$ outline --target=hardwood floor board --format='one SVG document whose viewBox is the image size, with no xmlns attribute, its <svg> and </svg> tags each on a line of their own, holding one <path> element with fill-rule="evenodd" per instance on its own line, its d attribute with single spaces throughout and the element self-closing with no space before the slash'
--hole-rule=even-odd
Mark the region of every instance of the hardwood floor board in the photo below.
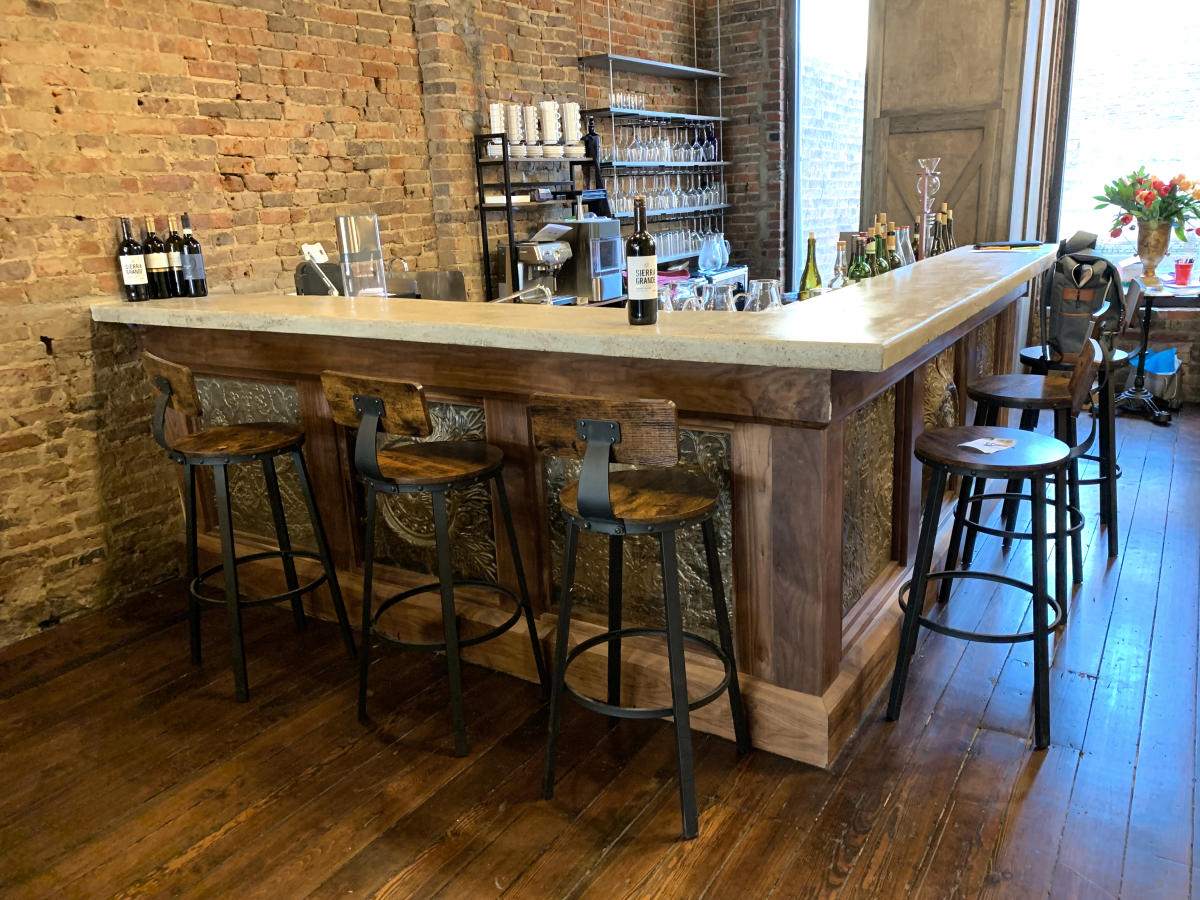
<svg viewBox="0 0 1200 900">
<path fill-rule="evenodd" d="M 586 880 L 589 871 L 621 841 L 622 836 L 638 822 L 652 802 L 661 795 L 677 797 L 675 743 L 673 729 L 659 724 L 643 741 L 635 734 L 639 747 L 626 746 L 623 755 L 629 760 L 600 792 L 502 895 L 511 898 L 564 897 Z M 619 725 L 614 734 L 624 732 L 636 723 L 626 722 Z"/>
<path fill-rule="evenodd" d="M 1026 753 L 1006 805 L 988 868 L 978 889 L 979 896 L 988 898 L 1029 897 L 1045 897 L 1054 872 L 1065 816 L 1079 761 L 1079 751 L 1056 743 L 1041 753 Z M 970 897 L 972 885 L 964 881 L 962 885 L 963 893 Z"/>
<path fill-rule="evenodd" d="M 761 816 L 754 820 L 740 837 L 722 867 L 700 896 L 708 900 L 737 897 L 767 897 L 775 886 L 785 868 L 794 857 L 794 849 L 804 832 L 774 818 Z"/>
<path fill-rule="evenodd" d="M 1191 896 L 1191 868 L 1173 860 L 1164 858 L 1154 853 L 1152 848 L 1138 847 L 1127 849 L 1126 866 L 1129 875 L 1124 879 L 1120 896 L 1124 898 L 1137 898 L 1141 900 L 1177 900 Z"/>
<path fill-rule="evenodd" d="M 1080 757 L 1064 824 L 1057 863 L 1051 886 L 1051 896 L 1119 896 L 1124 849 L 1133 776 L 1133 764 L 1117 755 L 1113 757 L 1084 751 Z"/>
</svg>

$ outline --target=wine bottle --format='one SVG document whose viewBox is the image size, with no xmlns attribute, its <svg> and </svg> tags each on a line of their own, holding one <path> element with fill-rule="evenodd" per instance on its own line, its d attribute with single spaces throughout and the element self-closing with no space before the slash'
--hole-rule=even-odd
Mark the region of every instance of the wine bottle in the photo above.
<svg viewBox="0 0 1200 900">
<path fill-rule="evenodd" d="M 820 292 L 822 282 L 816 261 L 816 240 L 814 232 L 809 232 L 807 242 L 807 256 L 802 274 L 799 295 L 799 300 L 804 300 L 814 296 Z"/>
<path fill-rule="evenodd" d="M 906 264 L 900 255 L 897 248 L 897 236 L 895 223 L 888 223 L 888 228 L 886 238 L 886 244 L 889 267 L 892 271 L 902 267 Z"/>
<path fill-rule="evenodd" d="M 860 237 L 855 239 L 855 253 L 854 258 L 846 271 L 846 278 L 857 283 L 871 277 L 873 274 L 866 260 L 865 241 Z"/>
<path fill-rule="evenodd" d="M 116 256 L 121 275 L 122 288 L 127 301 L 142 301 L 149 298 L 148 280 L 142 246 L 133 236 L 131 222 L 128 217 L 120 217 L 121 237 Z"/>
<path fill-rule="evenodd" d="M 183 241 L 182 256 L 182 279 L 184 291 L 183 295 L 189 297 L 207 297 L 207 286 L 203 255 L 201 245 L 193 235 L 188 212 L 181 216 Z"/>
<path fill-rule="evenodd" d="M 863 235 L 865 260 L 873 278 L 881 272 L 876 254 L 875 229 L 873 226 Z"/>
<path fill-rule="evenodd" d="M 936 217 L 933 227 L 929 253 L 930 256 L 938 255 L 945 252 L 945 246 L 943 240 L 943 215 L 939 212 Z"/>
<path fill-rule="evenodd" d="M 834 290 L 845 286 L 847 279 L 846 241 L 837 241 L 837 249 L 833 275 L 829 284 L 829 290 Z"/>
<path fill-rule="evenodd" d="M 920 245 L 922 229 L 922 224 L 920 220 L 915 220 L 910 239 L 910 244 L 914 262 L 922 258 L 921 255 Z"/>
<path fill-rule="evenodd" d="M 655 241 L 647 231 L 646 196 L 638 193 L 634 199 L 634 231 L 625 242 L 627 277 L 627 306 L 628 320 L 631 325 L 652 325 L 657 322 L 658 302 L 657 261 Z"/>
<path fill-rule="evenodd" d="M 175 216 L 168 214 L 168 235 L 164 243 L 168 260 L 168 287 L 170 296 L 176 297 L 186 296 L 182 277 L 182 251 L 184 242 L 179 233 Z"/>
<path fill-rule="evenodd" d="M 144 218 L 146 234 L 142 244 L 149 285 L 150 296 L 154 299 L 165 299 L 170 297 L 168 274 L 168 260 L 164 243 L 156 236 L 153 217 L 147 214 Z"/>
<path fill-rule="evenodd" d="M 877 274 L 884 274 L 891 270 L 891 266 L 887 257 L 887 251 L 884 233 L 886 229 L 882 226 L 876 229 L 875 240 L 875 248 L 874 252 L 875 256 Z"/>
<path fill-rule="evenodd" d="M 953 228 L 953 208 L 946 211 L 946 217 L 944 229 L 944 240 L 948 250 L 956 249 L 958 246 L 954 237 Z"/>
</svg>

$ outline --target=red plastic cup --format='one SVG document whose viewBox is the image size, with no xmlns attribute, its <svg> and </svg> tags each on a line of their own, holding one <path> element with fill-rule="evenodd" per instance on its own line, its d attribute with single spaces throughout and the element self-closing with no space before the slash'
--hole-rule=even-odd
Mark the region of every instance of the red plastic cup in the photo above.
<svg viewBox="0 0 1200 900">
<path fill-rule="evenodd" d="M 1187 285 L 1191 279 L 1193 264 L 1191 261 L 1186 262 L 1180 261 L 1175 261 L 1175 281 L 1177 285 Z"/>
</svg>

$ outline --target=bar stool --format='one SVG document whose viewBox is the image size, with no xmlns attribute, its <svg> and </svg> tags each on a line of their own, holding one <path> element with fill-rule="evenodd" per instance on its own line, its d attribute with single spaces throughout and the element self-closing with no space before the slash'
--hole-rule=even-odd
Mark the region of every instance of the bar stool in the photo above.
<svg viewBox="0 0 1200 900">
<path fill-rule="evenodd" d="M 699 834 L 689 713 L 728 692 L 738 752 L 746 752 L 750 746 L 739 686 L 727 608 L 720 571 L 713 518 L 717 502 L 717 489 L 706 479 L 679 470 L 676 410 L 673 402 L 665 400 L 614 401 L 597 398 L 539 395 L 531 399 L 530 412 L 534 441 L 541 453 L 582 460 L 580 479 L 560 491 L 559 500 L 567 522 L 544 780 L 544 797 L 553 797 L 562 696 L 565 691 L 585 708 L 620 719 L 674 717 L 684 838 Z M 666 629 L 622 628 L 622 585 L 623 537 L 633 534 L 655 534 L 659 539 Z M 568 649 L 578 536 L 581 529 L 609 535 L 608 630 Z M 676 551 L 676 531 L 691 524 L 701 524 L 720 645 L 683 630 Z M 672 706 L 659 708 L 621 706 L 621 640 L 639 636 L 666 636 Z M 566 683 L 566 668 L 584 652 L 603 644 L 608 647 L 607 702 L 582 695 Z M 683 644 L 702 648 L 722 662 L 725 674 L 717 687 L 695 700 L 689 700 Z M 655 468 L 610 471 L 610 462 Z"/>
<path fill-rule="evenodd" d="M 1099 477 L 1079 480 L 1080 485 L 1100 485 L 1099 517 L 1107 532 L 1109 557 L 1115 557 L 1119 553 L 1118 504 L 1117 480 L 1122 476 L 1118 462 L 1115 433 L 1116 383 L 1118 373 L 1130 365 L 1133 355 L 1114 346 L 1115 339 L 1128 330 L 1135 310 L 1141 305 L 1144 288 L 1140 281 L 1131 280 L 1114 325 L 1111 329 L 1100 328 L 1099 338 L 1104 355 L 1099 374 L 1101 385 L 1094 413 L 1099 417 L 1099 448 L 1097 454 L 1082 457 L 1099 463 Z M 1045 376 L 1051 371 L 1067 371 L 1074 367 L 1074 354 L 1057 354 L 1045 342 L 1020 350 L 1020 363 L 1029 368 L 1031 374 Z M 1022 414 L 1021 428 L 1028 431 L 1037 427 L 1038 410 Z M 1006 528 L 1014 528 L 1016 507 L 1006 506 L 1005 514 Z M 1107 322 L 1109 309 L 1105 307 L 1093 321 Z"/>
<path fill-rule="evenodd" d="M 1046 590 L 1046 545 L 1049 534 L 1046 523 L 1046 483 L 1051 477 L 1056 480 L 1054 533 L 1060 580 L 1066 580 L 1062 557 L 1067 512 L 1061 487 L 1063 475 L 1072 458 L 1072 448 L 1058 439 L 1037 433 L 988 425 L 975 425 L 939 429 L 923 433 L 915 443 L 915 455 L 931 472 L 924 508 L 912 580 L 900 588 L 900 603 L 904 616 L 886 717 L 895 722 L 901 708 L 911 658 L 914 653 L 920 627 L 959 639 L 992 643 L 1034 641 L 1034 695 L 1035 745 L 1039 750 L 1049 745 L 1049 655 L 1046 641 L 1051 631 L 1066 622 L 1065 590 L 1052 597 Z M 1031 543 L 1032 580 L 1028 583 L 996 573 L 953 570 L 950 561 L 943 571 L 930 571 L 945 486 L 951 473 L 966 479 L 999 478 L 1029 480 L 1032 520 Z M 1032 595 L 1033 627 L 1031 631 L 1005 634 L 971 632 L 945 625 L 922 615 L 929 581 L 945 584 L 954 579 L 971 579 L 998 583 L 1026 591 Z M 1073 413 L 1077 415 L 1090 391 L 1097 368 L 1095 357 L 1099 350 L 1094 341 L 1087 342 L 1071 379 Z M 1016 445 L 990 455 L 961 445 L 982 439 L 1012 439 Z M 957 532 L 966 515 L 967 495 L 963 492 L 957 503 L 954 528 Z M 1050 622 L 1047 609 L 1055 610 L 1055 618 Z"/>
<path fill-rule="evenodd" d="M 460 649 L 483 643 L 511 629 L 524 616 L 540 681 L 545 691 L 548 680 L 502 475 L 503 453 L 499 448 L 481 441 L 429 441 L 376 449 L 379 432 L 410 437 L 429 437 L 432 427 L 422 386 L 411 382 L 365 377 L 325 371 L 321 380 L 334 422 L 355 429 L 354 469 L 367 485 L 358 717 L 366 722 L 370 635 L 398 647 L 446 654 L 456 755 L 465 756 L 468 751 L 462 692 Z M 377 498 L 379 494 L 429 494 L 432 503 L 439 580 L 392 595 L 373 609 L 373 579 Z M 494 482 L 521 595 L 495 582 L 453 579 L 447 506 L 447 492 L 488 481 Z M 379 631 L 379 620 L 388 610 L 407 599 L 436 589 L 440 592 L 444 638 L 442 642 L 413 642 L 392 637 Z M 515 610 L 506 621 L 466 640 L 459 637 L 453 592 L 459 587 L 477 587 L 500 593 L 514 602 Z"/>
<path fill-rule="evenodd" d="M 290 423 L 251 423 L 212 427 L 168 441 L 165 434 L 165 413 L 168 406 L 184 415 L 201 416 L 202 410 L 192 370 L 144 352 L 141 359 L 146 373 L 160 394 L 152 418 L 154 436 L 173 461 L 184 466 L 184 488 L 191 661 L 201 664 L 200 606 L 204 604 L 225 605 L 230 625 L 237 701 L 248 702 L 249 696 L 241 617 L 242 608 L 288 600 L 298 629 L 304 629 L 306 622 L 301 597 L 327 582 L 349 657 L 355 658 L 356 649 L 320 516 L 313 496 L 301 447 L 305 438 L 303 430 Z M 228 465 L 257 462 L 262 466 L 279 550 L 236 557 L 227 474 Z M 318 554 L 294 550 L 290 542 L 274 459 L 291 454 L 317 544 Z M 221 563 L 198 573 L 198 546 L 196 512 L 196 468 L 209 467 L 214 477 L 222 559 Z M 239 596 L 238 565 L 268 558 L 281 558 L 288 591 L 256 600 Z M 294 562 L 298 558 L 320 561 L 324 572 L 303 586 L 299 584 Z M 221 597 L 210 595 L 206 579 L 222 571 L 225 588 Z"/>
</svg>

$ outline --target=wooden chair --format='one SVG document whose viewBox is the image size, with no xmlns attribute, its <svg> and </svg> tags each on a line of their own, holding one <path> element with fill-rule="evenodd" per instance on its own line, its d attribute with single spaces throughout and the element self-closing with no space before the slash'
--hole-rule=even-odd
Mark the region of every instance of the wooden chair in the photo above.
<svg viewBox="0 0 1200 900">
<path fill-rule="evenodd" d="M 580 478 L 563 489 L 558 497 L 567 522 L 563 580 L 559 604 L 544 785 L 545 798 L 553 797 L 557 743 L 564 690 L 586 708 L 612 717 L 649 718 L 672 716 L 675 724 L 684 838 L 696 837 L 698 828 L 689 710 L 708 704 L 728 690 L 738 750 L 743 753 L 750 747 L 735 663 L 732 637 L 719 563 L 713 517 L 718 497 L 716 488 L 707 479 L 678 470 L 678 437 L 675 404 L 665 400 L 611 400 L 565 396 L 538 395 L 531 399 L 530 412 L 534 443 L 543 454 L 583 460 Z M 581 529 L 609 535 L 609 587 L 608 630 L 568 650 L 578 536 Z M 630 534 L 654 534 L 659 539 L 666 629 L 622 628 L 622 584 L 623 538 Z M 701 524 L 720 646 L 700 636 L 683 631 L 678 582 L 676 531 L 694 524 Z M 621 643 L 624 638 L 649 635 L 666 636 L 672 706 L 659 708 L 621 706 Z M 566 667 L 583 653 L 602 644 L 608 649 L 607 698 L 604 702 L 580 694 L 566 684 Z M 683 643 L 706 649 L 724 664 L 722 683 L 700 698 L 689 702 Z M 611 462 L 650 468 L 610 471 Z"/>
<path fill-rule="evenodd" d="M 425 441 L 378 449 L 378 433 L 417 438 L 429 437 L 433 431 L 422 386 L 411 382 L 324 371 L 321 381 L 335 423 L 356 429 L 354 467 L 367 486 L 358 715 L 366 721 L 370 635 L 398 647 L 446 653 L 456 754 L 463 757 L 468 751 L 463 706 L 460 650 L 494 638 L 510 629 L 524 616 L 540 681 L 545 689 L 548 680 L 502 475 L 503 453 L 499 448 L 481 441 Z M 432 503 L 439 580 L 394 595 L 373 608 L 373 580 L 377 494 L 429 494 Z M 495 485 L 520 594 L 494 582 L 457 580 L 453 578 L 447 504 L 447 492 L 490 480 Z M 408 642 L 382 633 L 378 627 L 381 616 L 399 602 L 437 588 L 441 596 L 444 642 Z M 515 603 L 515 610 L 506 621 L 466 640 L 459 637 L 454 602 L 454 588 L 470 586 L 502 593 Z"/>
<path fill-rule="evenodd" d="M 327 582 L 348 652 L 352 660 L 357 652 L 301 449 L 305 438 L 303 430 L 291 423 L 249 423 L 211 427 L 168 441 L 165 432 L 165 416 L 168 406 L 187 416 L 201 416 L 202 410 L 192 370 L 144 352 L 141 359 L 146 373 L 159 394 L 152 421 L 154 436 L 173 461 L 183 465 L 191 658 L 195 665 L 201 662 L 200 612 L 202 603 L 225 605 L 232 635 L 234 673 L 237 699 L 245 703 L 249 696 L 241 617 L 241 608 L 289 600 L 298 629 L 306 625 L 301 597 Z M 226 467 L 243 463 L 259 463 L 262 467 L 279 550 L 236 557 Z M 317 543 L 318 554 L 294 550 L 291 545 L 274 462 L 276 457 L 291 454 Z M 223 562 L 199 573 L 196 510 L 196 468 L 202 466 L 212 469 Z M 288 591 L 259 599 L 245 599 L 239 595 L 238 565 L 267 558 L 281 558 Z M 294 562 L 297 557 L 321 561 L 323 573 L 304 585 L 299 584 Z M 224 589 L 221 597 L 206 592 L 206 578 L 223 571 Z"/>
<path fill-rule="evenodd" d="M 1048 637 L 1051 631 L 1066 622 L 1065 565 L 1062 560 L 1065 544 L 1067 509 L 1062 488 L 1065 471 L 1077 454 L 1087 450 L 1086 444 L 1076 447 L 1039 433 L 999 427 L 991 423 L 931 430 L 918 437 L 914 454 L 931 472 L 925 503 L 912 580 L 900 589 L 900 605 L 905 612 L 886 716 L 894 721 L 900 712 L 911 659 L 921 627 L 960 639 L 995 643 L 1029 641 L 1034 642 L 1034 726 L 1036 748 L 1048 747 L 1050 734 Z M 957 570 L 951 557 L 943 571 L 930 571 L 946 484 L 950 475 L 960 475 L 967 487 L 960 495 L 954 515 L 951 552 L 966 521 L 970 481 L 992 478 L 1029 480 L 1033 530 L 1019 537 L 1030 538 L 1032 582 L 1026 583 L 997 573 Z M 945 585 L 956 579 L 971 579 L 999 583 L 1031 593 L 1033 630 L 1007 634 L 971 632 L 949 626 L 922 615 L 929 582 Z M 1091 339 L 1080 355 L 1069 383 L 1070 415 L 1076 417 L 1088 397 L 1098 366 L 1099 346 Z M 1059 574 L 1056 595 L 1047 592 L 1046 543 L 1050 535 L 1055 539 Z M 989 455 L 961 445 L 985 438 L 1014 440 L 1016 445 Z M 1055 479 L 1055 528 L 1051 534 L 1046 525 L 1046 482 Z M 1052 622 L 1048 616 L 1051 609 L 1056 613 Z"/>
</svg>

